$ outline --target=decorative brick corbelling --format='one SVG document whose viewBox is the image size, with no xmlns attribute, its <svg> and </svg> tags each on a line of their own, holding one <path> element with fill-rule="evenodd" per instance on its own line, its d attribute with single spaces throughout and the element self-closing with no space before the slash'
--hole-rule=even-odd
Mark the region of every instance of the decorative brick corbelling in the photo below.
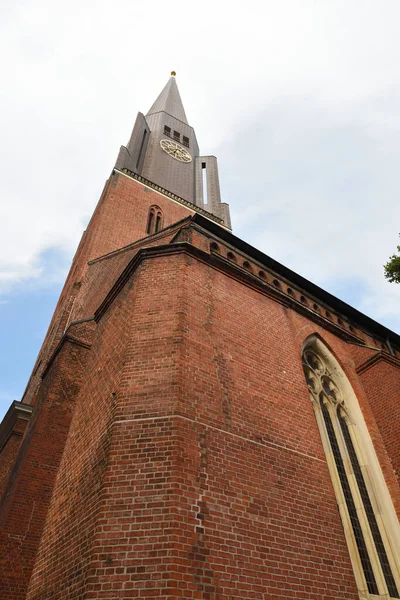
<svg viewBox="0 0 400 600">
<path fill-rule="evenodd" d="M 298 289 L 302 289 L 306 295 L 316 299 L 324 305 L 332 308 L 335 313 L 345 316 L 349 323 L 354 323 L 356 327 L 372 336 L 376 336 L 385 343 L 389 342 L 393 350 L 400 349 L 400 336 L 387 328 L 303 277 L 234 235 L 232 232 L 220 227 L 211 221 L 205 219 L 199 214 L 195 214 L 192 219 L 194 226 L 200 226 L 208 237 L 234 249 L 233 251 L 249 257 L 252 261 L 262 265 L 268 270 L 276 274 L 290 285 L 295 285 Z"/>
<path fill-rule="evenodd" d="M 195 223 L 190 227 L 214 243 L 217 239 L 219 248 L 234 253 L 237 259 L 240 257 L 242 261 L 247 261 L 251 266 L 261 270 L 264 274 L 272 278 L 272 283 L 277 284 L 272 287 L 271 282 L 265 280 L 261 283 L 270 285 L 273 289 L 278 289 L 284 297 L 288 299 L 288 305 L 292 306 L 293 302 L 300 307 L 300 312 L 307 315 L 311 314 L 317 316 L 313 320 L 319 323 L 324 323 L 328 329 L 332 330 L 331 325 L 335 327 L 335 332 L 339 329 L 346 332 L 350 331 L 351 341 L 362 345 L 366 344 L 364 339 L 358 335 L 353 323 L 330 306 L 323 302 L 317 297 L 312 295 L 308 292 L 294 285 L 290 280 L 283 278 L 281 274 L 271 270 L 266 264 L 256 260 L 248 255 L 239 251 L 237 247 L 231 245 L 212 235 L 205 229 Z M 210 250 L 210 253 L 215 255 L 226 261 L 228 265 L 235 264 L 232 260 L 222 255 L 220 251 L 216 251 Z M 293 292 L 299 295 L 300 299 L 303 298 L 306 302 L 300 302 L 293 296 Z M 330 317 L 325 317 L 319 310 L 324 310 L 326 314 L 330 313 Z M 256 280 L 260 280 L 260 276 L 253 272 L 253 276 Z M 248 269 L 243 268 L 236 264 L 241 270 L 248 273 Z M 336 322 L 331 321 L 334 316 L 336 318 Z M 281 287 L 286 286 L 286 291 Z M 306 311 L 301 310 L 302 306 Z M 290 289 L 292 293 L 287 292 Z"/>
<path fill-rule="evenodd" d="M 353 334 L 343 329 L 317 313 L 313 311 L 296 300 L 289 297 L 281 291 L 262 281 L 244 269 L 217 254 L 210 254 L 186 242 L 179 242 L 174 244 L 170 244 L 141 249 L 138 252 L 119 277 L 104 300 L 96 311 L 94 318 L 98 322 L 142 261 L 148 259 L 180 253 L 185 253 L 200 260 L 234 278 L 243 284 L 253 288 L 283 305 L 289 307 L 334 333 L 341 338 L 349 342 L 362 343 L 362 340 Z"/>
</svg>

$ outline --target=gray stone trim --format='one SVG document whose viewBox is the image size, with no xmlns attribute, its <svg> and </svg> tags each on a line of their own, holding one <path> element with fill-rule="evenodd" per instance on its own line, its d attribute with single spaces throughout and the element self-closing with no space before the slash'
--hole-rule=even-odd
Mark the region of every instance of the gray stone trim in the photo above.
<svg viewBox="0 0 400 600">
<path fill-rule="evenodd" d="M 223 228 L 228 229 L 222 219 L 195 205 L 171 192 L 160 186 L 133 172 L 125 168 L 121 170 L 115 169 L 116 172 L 123 174 L 142 183 L 148 187 L 185 206 L 194 212 L 201 214 L 204 217 L 216 223 Z"/>
<path fill-rule="evenodd" d="M 11 405 L 3 419 L 0 425 L 0 451 L 3 449 L 12 433 L 16 422 L 19 419 L 27 421 L 29 420 L 32 414 L 33 410 L 33 406 L 25 404 L 19 401 L 14 400 Z"/>
</svg>

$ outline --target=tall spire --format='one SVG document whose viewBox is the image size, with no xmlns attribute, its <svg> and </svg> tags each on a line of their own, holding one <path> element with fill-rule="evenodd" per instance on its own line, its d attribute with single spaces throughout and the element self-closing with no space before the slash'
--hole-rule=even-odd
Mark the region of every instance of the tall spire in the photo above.
<svg viewBox="0 0 400 600">
<path fill-rule="evenodd" d="M 175 72 L 172 70 L 170 78 L 158 97 L 151 107 L 146 116 L 156 113 L 164 112 L 181 121 L 186 124 L 188 124 L 187 119 L 175 78 Z"/>
<path fill-rule="evenodd" d="M 194 129 L 188 123 L 173 71 L 169 80 L 146 115 L 139 112 L 127 147 L 122 146 L 116 162 L 116 169 L 120 171 L 126 169 L 134 173 L 218 217 L 230 228 L 229 206 L 225 203 L 221 202 L 217 161 L 215 156 L 201 156 Z"/>
</svg>

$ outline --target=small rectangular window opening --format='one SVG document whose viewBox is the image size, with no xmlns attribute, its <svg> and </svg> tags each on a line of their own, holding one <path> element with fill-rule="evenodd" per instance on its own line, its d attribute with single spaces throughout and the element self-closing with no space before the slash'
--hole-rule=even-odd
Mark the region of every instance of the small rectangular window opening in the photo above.
<svg viewBox="0 0 400 600">
<path fill-rule="evenodd" d="M 173 135 L 175 140 L 180 141 L 180 133 L 174 130 L 174 131 Z"/>
<path fill-rule="evenodd" d="M 147 132 L 145 129 L 143 135 L 139 152 L 136 164 L 136 168 L 138 168 L 142 155 L 144 145 L 147 133 Z"/>
<path fill-rule="evenodd" d="M 165 136 L 171 137 L 171 129 L 170 127 L 165 125 L 164 128 L 164 135 L 167 135 Z"/>
<path fill-rule="evenodd" d="M 187 136 L 183 136 L 183 142 L 182 142 L 184 146 L 189 147 L 189 138 Z"/>
<path fill-rule="evenodd" d="M 203 203 L 204 205 L 208 204 L 207 182 L 207 176 L 206 163 L 202 161 L 202 177 L 203 197 Z"/>
</svg>

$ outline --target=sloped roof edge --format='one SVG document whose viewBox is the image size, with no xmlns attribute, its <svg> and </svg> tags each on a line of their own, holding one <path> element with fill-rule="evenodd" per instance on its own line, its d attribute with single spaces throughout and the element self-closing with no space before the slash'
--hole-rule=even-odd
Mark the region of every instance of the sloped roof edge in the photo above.
<svg viewBox="0 0 400 600">
<path fill-rule="evenodd" d="M 323 289 L 249 244 L 236 236 L 229 231 L 208 220 L 197 213 L 192 217 L 192 221 L 222 240 L 237 248 L 242 252 L 253 258 L 284 278 L 292 282 L 302 289 L 320 300 L 365 328 L 371 332 L 386 340 L 393 341 L 400 349 L 400 336 L 388 328 Z"/>
</svg>

